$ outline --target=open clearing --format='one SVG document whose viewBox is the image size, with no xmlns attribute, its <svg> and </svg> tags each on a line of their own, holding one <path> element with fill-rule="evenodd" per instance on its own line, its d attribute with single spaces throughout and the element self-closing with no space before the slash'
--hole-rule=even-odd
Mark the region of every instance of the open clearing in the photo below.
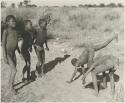
<svg viewBox="0 0 125 103">
<path fill-rule="evenodd" d="M 88 16 L 83 16 L 80 18 L 81 14 L 77 11 L 82 12 L 82 9 L 72 9 L 74 10 L 68 9 L 64 8 L 62 13 L 63 17 L 54 17 L 59 19 L 55 19 L 57 23 L 53 25 L 53 27 L 52 28 L 50 24 L 50 28 L 49 33 L 53 33 L 50 35 L 52 35 L 56 38 L 61 38 L 58 40 L 55 39 L 49 40 L 49 44 L 50 50 L 48 53 L 46 50 L 46 73 L 45 77 L 40 78 L 36 78 L 36 80 L 28 84 L 20 83 L 22 78 L 21 76 L 23 67 L 24 66 L 24 62 L 17 53 L 17 69 L 18 71 L 16 77 L 15 84 L 18 84 L 14 87 L 19 90 L 19 94 L 15 96 L 10 100 L 10 99 L 7 95 L 7 86 L 9 75 L 9 70 L 8 66 L 3 63 L 3 58 L 1 58 L 1 74 L 2 92 L 1 96 L 2 101 L 19 101 L 35 102 L 40 101 L 38 102 L 52 101 L 57 102 L 70 101 L 74 102 L 78 101 L 81 102 L 85 101 L 89 102 L 90 100 L 91 102 L 98 101 L 121 101 L 123 97 L 123 71 L 124 67 L 123 60 L 124 54 L 123 47 L 124 41 L 123 34 L 124 36 L 123 14 L 123 9 L 121 8 L 113 8 L 115 9 L 110 8 L 100 9 L 102 8 L 92 9 L 87 9 L 83 10 L 83 15 L 87 15 Z M 73 57 L 77 57 L 81 54 L 82 50 L 82 47 L 78 47 L 84 42 L 88 42 L 99 43 L 104 41 L 108 38 L 115 34 L 113 33 L 118 33 L 119 35 L 119 42 L 114 41 L 105 48 L 96 53 L 96 55 L 101 54 L 111 54 L 116 56 L 119 57 L 120 61 L 119 70 L 117 70 L 115 74 L 116 86 L 116 93 L 114 98 L 113 100 L 110 94 L 110 84 L 108 81 L 108 88 L 106 89 L 101 89 L 100 92 L 100 96 L 95 98 L 94 94 L 94 90 L 92 85 L 91 84 L 91 75 L 88 76 L 86 80 L 87 84 L 86 88 L 83 87 L 82 84 L 81 78 L 82 76 L 73 82 L 74 83 L 68 84 L 66 83 L 70 78 L 74 69 L 70 62 Z M 32 62 L 31 60 L 31 73 L 34 78 L 34 73 L 35 67 L 37 60 L 36 53 L 35 55 L 34 49 L 31 55 Z M 62 19 L 67 17 L 67 15 L 65 15 L 69 13 L 73 15 L 70 18 L 71 22 L 66 22 L 69 20 L 67 19 Z M 78 20 L 74 18 L 78 18 L 79 16 L 79 20 L 83 20 L 87 21 L 81 24 L 79 21 L 79 26 L 74 24 L 74 23 L 78 24 Z M 51 12 L 54 16 L 52 17 L 57 16 L 52 8 Z M 107 17 L 108 20 L 104 20 L 105 15 L 109 15 Z M 79 14 L 78 17 L 74 17 L 76 16 L 75 12 Z M 64 53 L 64 48 L 67 52 Z M 94 15 L 92 19 L 91 15 Z M 59 13 L 60 9 L 59 10 L 57 9 Z M 34 17 L 33 22 L 35 19 Z M 106 11 L 109 10 L 108 12 Z M 71 25 L 69 24 L 72 23 Z"/>
</svg>

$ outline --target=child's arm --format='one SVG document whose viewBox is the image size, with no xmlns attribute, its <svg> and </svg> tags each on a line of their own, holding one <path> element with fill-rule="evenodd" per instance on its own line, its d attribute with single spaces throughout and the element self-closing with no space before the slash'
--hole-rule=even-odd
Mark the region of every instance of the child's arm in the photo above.
<svg viewBox="0 0 125 103">
<path fill-rule="evenodd" d="M 34 45 L 36 40 L 37 34 L 37 30 L 33 29 L 33 43 Z"/>
<path fill-rule="evenodd" d="M 78 68 L 79 67 L 75 67 L 75 69 L 71 77 L 70 81 L 67 81 L 67 83 L 69 83 L 73 82 L 73 79 L 75 76 L 77 72 Z"/>
<path fill-rule="evenodd" d="M 89 52 L 89 56 L 87 66 L 89 69 L 91 65 L 92 65 L 94 56 L 95 54 L 93 49 L 90 49 Z"/>
<path fill-rule="evenodd" d="M 45 42 L 46 48 L 49 52 L 49 46 L 48 48 L 47 40 Z"/>
<path fill-rule="evenodd" d="M 7 41 L 7 31 L 5 29 L 3 32 L 3 39 L 2 37 L 3 45 L 3 55 L 5 63 L 7 63 L 8 62 L 7 57 L 6 45 Z"/>
<path fill-rule="evenodd" d="M 89 56 L 87 66 L 87 68 L 89 68 L 87 72 L 84 74 L 83 73 L 83 78 L 82 79 L 84 84 L 86 76 L 89 74 L 89 71 L 90 73 L 93 68 L 91 68 L 91 66 L 93 63 L 94 54 L 94 50 L 92 49 L 90 49 L 89 52 Z"/>
</svg>

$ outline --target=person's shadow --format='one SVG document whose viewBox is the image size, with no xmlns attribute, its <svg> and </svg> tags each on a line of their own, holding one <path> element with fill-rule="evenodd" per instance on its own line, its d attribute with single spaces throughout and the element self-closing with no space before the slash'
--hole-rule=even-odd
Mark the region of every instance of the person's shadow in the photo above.
<svg viewBox="0 0 125 103">
<path fill-rule="evenodd" d="M 58 57 L 51 61 L 45 64 L 44 72 L 45 74 L 53 69 L 54 69 L 54 68 L 58 63 L 62 63 L 64 61 L 71 56 L 69 55 L 64 55 L 64 57 Z"/>
<path fill-rule="evenodd" d="M 103 75 L 97 75 L 98 84 L 99 90 L 106 89 L 101 85 L 100 85 L 103 81 Z M 85 88 L 89 88 L 94 89 L 93 82 L 91 82 L 85 86 Z M 119 81 L 119 76 L 115 74 L 114 75 L 114 81 L 117 82 Z M 106 74 L 106 78 L 107 82 L 110 82 L 110 79 L 108 74 Z"/>
<path fill-rule="evenodd" d="M 53 69 L 54 69 L 54 68 L 58 63 L 62 63 L 64 61 L 71 56 L 67 54 L 67 55 L 62 56 L 64 57 L 58 57 L 51 61 L 45 64 L 44 72 L 45 74 Z M 35 81 L 37 77 L 35 73 L 37 71 L 35 70 L 33 71 L 31 71 L 31 81 L 26 83 L 24 83 L 25 84 L 15 89 L 17 90 L 17 91 L 21 89 L 25 86 L 29 84 L 30 84 L 30 83 Z M 23 82 L 20 82 L 16 84 L 13 86 L 15 87 L 23 83 Z M 38 74 L 39 72 L 41 70 L 38 70 Z M 38 67 L 38 69 L 39 69 L 39 68 Z"/>
</svg>

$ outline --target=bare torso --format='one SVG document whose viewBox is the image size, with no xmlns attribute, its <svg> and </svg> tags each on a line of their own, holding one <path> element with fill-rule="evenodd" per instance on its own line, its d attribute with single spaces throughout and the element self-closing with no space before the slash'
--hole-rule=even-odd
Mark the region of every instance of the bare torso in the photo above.
<svg viewBox="0 0 125 103">
<path fill-rule="evenodd" d="M 112 69 L 113 70 L 117 69 L 116 68 L 117 65 L 118 67 L 118 61 L 119 63 L 118 58 L 114 57 L 116 56 L 109 55 L 105 55 L 99 58 L 95 58 L 93 65 L 94 71 L 96 71 L 100 72 L 98 71 L 102 72 L 103 70 L 99 68 L 103 68 L 104 70 L 104 71 Z"/>
<path fill-rule="evenodd" d="M 82 53 L 79 57 L 77 62 L 77 66 L 80 66 L 88 63 L 90 55 L 94 55 L 95 51 L 94 53 L 94 48 L 92 47 L 95 47 L 91 44 L 84 44 L 84 49 Z"/>
<path fill-rule="evenodd" d="M 15 53 L 15 49 L 16 50 L 18 46 L 18 42 L 17 33 L 15 30 L 7 30 L 7 39 L 5 40 L 7 40 L 6 44 L 7 54 L 10 53 Z"/>
</svg>

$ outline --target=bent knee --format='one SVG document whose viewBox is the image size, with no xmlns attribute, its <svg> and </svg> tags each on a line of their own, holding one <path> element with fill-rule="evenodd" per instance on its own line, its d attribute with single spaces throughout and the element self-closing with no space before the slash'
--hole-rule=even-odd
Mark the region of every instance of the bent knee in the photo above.
<svg viewBox="0 0 125 103">
<path fill-rule="evenodd" d="M 12 68 L 11 70 L 14 74 L 15 72 L 16 74 L 17 70 L 16 68 Z"/>
</svg>

